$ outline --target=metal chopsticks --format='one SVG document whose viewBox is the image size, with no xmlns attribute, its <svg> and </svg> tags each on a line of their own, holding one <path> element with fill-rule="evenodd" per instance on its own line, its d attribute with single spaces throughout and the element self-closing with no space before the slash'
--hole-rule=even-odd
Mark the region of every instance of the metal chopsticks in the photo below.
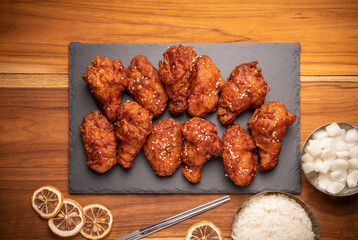
<svg viewBox="0 0 358 240">
<path fill-rule="evenodd" d="M 227 195 L 225 196 L 217 199 L 199 206 L 179 214 L 166 219 L 133 232 L 121 237 L 120 237 L 115 240 L 136 240 L 144 237 L 148 235 L 175 224 L 194 216 L 199 214 L 216 207 L 230 201 L 230 197 Z"/>
</svg>

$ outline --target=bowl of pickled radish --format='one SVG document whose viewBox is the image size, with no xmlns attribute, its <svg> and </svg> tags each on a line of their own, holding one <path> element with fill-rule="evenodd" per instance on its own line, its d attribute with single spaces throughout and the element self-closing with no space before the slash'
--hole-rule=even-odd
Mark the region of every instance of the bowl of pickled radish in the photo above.
<svg viewBox="0 0 358 240">
<path fill-rule="evenodd" d="M 352 124 L 340 122 L 333 122 L 321 126 L 312 132 L 306 140 L 302 148 L 301 157 L 301 165 L 305 176 L 310 183 L 317 189 L 326 194 L 334 196 L 347 196 L 355 194 L 358 192 L 358 127 Z"/>
</svg>

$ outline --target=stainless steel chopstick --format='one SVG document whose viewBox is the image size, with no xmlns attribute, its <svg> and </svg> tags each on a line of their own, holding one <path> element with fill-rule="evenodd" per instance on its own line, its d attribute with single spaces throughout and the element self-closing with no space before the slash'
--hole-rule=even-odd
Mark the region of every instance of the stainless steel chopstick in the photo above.
<svg viewBox="0 0 358 240">
<path fill-rule="evenodd" d="M 230 201 L 230 197 L 227 195 L 225 196 L 217 199 L 189 210 L 156 223 L 148 226 L 139 230 L 133 232 L 121 237 L 116 239 L 117 240 L 136 240 L 144 237 L 148 235 L 175 224 L 194 216 L 211 209 L 216 207 L 229 201 Z"/>
</svg>

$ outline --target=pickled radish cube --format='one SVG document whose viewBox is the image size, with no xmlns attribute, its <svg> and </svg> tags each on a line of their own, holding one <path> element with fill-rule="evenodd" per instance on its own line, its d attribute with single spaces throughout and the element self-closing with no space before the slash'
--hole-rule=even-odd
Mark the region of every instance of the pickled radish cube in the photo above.
<svg viewBox="0 0 358 240">
<path fill-rule="evenodd" d="M 337 157 L 338 158 L 343 159 L 347 159 L 349 155 L 349 152 L 347 151 L 340 151 L 342 152 L 337 152 L 335 153 Z"/>
<path fill-rule="evenodd" d="M 320 171 L 320 172 L 325 174 L 328 173 L 329 169 L 330 171 L 331 162 L 329 161 L 323 161 Z"/>
<path fill-rule="evenodd" d="M 358 158 L 358 146 L 356 145 L 352 147 L 351 147 L 349 151 L 349 157 L 352 158 Z"/>
<path fill-rule="evenodd" d="M 340 141 L 344 141 L 345 137 L 346 130 L 345 129 L 341 129 L 341 133 L 334 137 L 335 139 Z"/>
<path fill-rule="evenodd" d="M 313 156 L 317 156 L 321 153 L 321 149 L 318 143 L 311 143 L 306 147 L 306 151 L 312 155 Z"/>
<path fill-rule="evenodd" d="M 339 179 L 336 181 L 341 183 L 345 185 L 346 185 L 347 179 L 347 171 L 343 171 L 343 176 Z"/>
<path fill-rule="evenodd" d="M 348 147 L 345 141 L 340 140 L 336 142 L 335 149 L 337 151 L 344 151 L 348 150 Z"/>
<path fill-rule="evenodd" d="M 326 130 L 322 129 L 312 134 L 312 138 L 316 140 L 316 139 L 320 139 L 328 137 L 328 134 Z"/>
<path fill-rule="evenodd" d="M 327 190 L 327 187 L 332 183 L 329 178 L 320 178 L 317 183 L 318 187 L 324 190 Z"/>
<path fill-rule="evenodd" d="M 355 147 L 356 143 L 352 142 L 347 142 L 347 145 L 350 150 L 354 145 Z"/>
<path fill-rule="evenodd" d="M 318 144 L 321 142 L 319 140 L 315 140 L 311 139 L 307 142 L 310 144 Z"/>
<path fill-rule="evenodd" d="M 307 162 L 302 164 L 303 171 L 307 174 L 311 172 L 315 171 L 314 165 L 313 162 Z"/>
<path fill-rule="evenodd" d="M 314 165 L 314 169 L 316 172 L 320 172 L 321 167 L 322 169 L 323 161 L 320 159 L 316 159 L 316 161 L 315 159 L 313 163 Z"/>
<path fill-rule="evenodd" d="M 334 137 L 339 135 L 343 132 L 340 130 L 342 130 L 337 123 L 336 124 L 335 122 L 331 124 L 326 127 L 326 130 L 329 136 Z"/>
<path fill-rule="evenodd" d="M 305 162 L 312 162 L 314 159 L 314 157 L 308 153 L 304 153 L 306 154 L 302 155 L 302 161 Z"/>
<path fill-rule="evenodd" d="M 358 158 L 353 158 L 348 160 L 349 166 L 349 168 L 354 169 L 358 169 Z"/>
<path fill-rule="evenodd" d="M 358 130 L 354 128 L 352 129 L 350 129 L 346 131 L 345 140 L 345 141 L 350 142 L 358 142 Z"/>
<path fill-rule="evenodd" d="M 320 147 L 323 148 L 327 148 L 334 149 L 335 147 L 336 140 L 333 138 L 324 138 L 320 140 Z"/>
<path fill-rule="evenodd" d="M 352 188 L 357 186 L 357 182 L 352 179 L 347 177 L 347 184 L 348 188 Z"/>
<path fill-rule="evenodd" d="M 330 148 L 325 148 L 327 149 L 323 149 L 323 151 L 321 152 L 321 156 L 324 160 L 325 159 L 335 156 L 336 152 L 335 154 L 335 151 Z"/>
<path fill-rule="evenodd" d="M 354 181 L 357 181 L 358 183 L 358 170 L 356 169 L 352 171 L 348 174 L 352 176 L 349 177 L 352 177 Z"/>
<path fill-rule="evenodd" d="M 338 159 L 334 160 L 331 164 L 330 169 L 332 171 L 343 171 L 348 169 L 348 161 L 347 161 L 343 159 Z"/>
<path fill-rule="evenodd" d="M 356 187 L 358 184 L 358 170 L 353 170 L 352 172 L 347 175 L 347 186 L 350 188 Z"/>
<path fill-rule="evenodd" d="M 335 156 L 327 158 L 326 157 L 325 161 L 333 162 L 336 158 Z"/>
<path fill-rule="evenodd" d="M 337 194 L 342 191 L 345 186 L 344 184 L 337 182 L 333 182 L 327 187 L 327 191 L 332 194 Z"/>
<path fill-rule="evenodd" d="M 332 181 L 337 181 L 344 177 L 344 175 L 343 171 L 334 171 L 330 173 L 330 177 Z"/>
<path fill-rule="evenodd" d="M 319 174 L 318 177 L 318 179 L 326 178 L 330 180 L 330 174 Z"/>
<path fill-rule="evenodd" d="M 332 181 L 330 176 L 330 172 L 326 174 L 320 173 L 317 178 L 316 183 L 318 180 L 327 179 L 329 180 Z"/>
</svg>

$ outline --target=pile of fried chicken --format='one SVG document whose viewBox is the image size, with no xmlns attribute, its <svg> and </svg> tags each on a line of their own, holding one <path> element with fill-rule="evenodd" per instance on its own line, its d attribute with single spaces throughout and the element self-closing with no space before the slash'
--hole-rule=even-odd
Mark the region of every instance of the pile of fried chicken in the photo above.
<svg viewBox="0 0 358 240">
<path fill-rule="evenodd" d="M 123 168 L 131 168 L 138 153 L 142 148 L 147 159 L 156 174 L 160 176 L 170 176 L 183 164 L 182 173 L 192 184 L 201 181 L 201 169 L 212 156 L 222 156 L 226 175 L 238 186 L 247 186 L 255 179 L 257 170 L 268 171 L 278 164 L 283 139 L 288 127 L 295 122 L 296 116 L 287 110 L 282 102 L 275 101 L 264 104 L 266 95 L 270 90 L 261 73 L 261 68 L 257 68 L 258 61 L 238 65 L 231 73 L 227 81 L 223 80 L 219 69 L 207 55 L 198 56 L 193 47 L 180 45 L 170 47 L 163 55 L 164 59 L 159 62 L 159 71 L 154 67 L 145 56 L 139 55 L 133 58 L 128 69 L 120 61 L 98 56 L 91 62 L 93 66 L 87 66 L 87 72 L 82 75 L 94 97 L 101 111 L 94 110 L 84 117 L 80 129 L 89 168 L 101 173 L 105 172 L 118 162 Z M 160 120 L 153 126 L 152 120 L 160 117 L 168 105 L 170 114 L 175 117 L 186 111 L 192 118 L 182 124 L 172 118 Z M 235 122 L 236 118 L 248 108 L 256 109 L 248 123 L 252 136 L 241 126 Z M 210 113 L 216 111 L 221 124 L 228 125 L 221 140 L 217 133 L 217 126 L 204 118 Z M 121 95 L 125 88 L 135 101 L 121 102 Z"/>
</svg>

